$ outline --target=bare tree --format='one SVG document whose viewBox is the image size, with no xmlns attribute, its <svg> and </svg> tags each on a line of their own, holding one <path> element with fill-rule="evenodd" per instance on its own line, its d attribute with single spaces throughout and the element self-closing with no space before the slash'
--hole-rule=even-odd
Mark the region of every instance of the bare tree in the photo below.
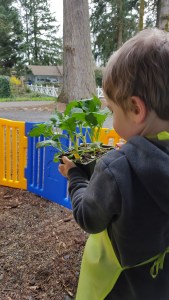
<svg viewBox="0 0 169 300">
<path fill-rule="evenodd" d="M 169 0 L 162 0 L 157 2 L 161 2 L 159 3 L 158 3 L 160 8 L 159 19 L 159 26 L 158 26 L 159 28 L 164 30 L 169 31 Z"/>
<path fill-rule="evenodd" d="M 67 103 L 74 99 L 90 98 L 96 91 L 95 79 L 94 72 L 94 63 L 92 55 L 90 35 L 89 17 L 89 13 L 88 0 L 63 0 L 63 14 L 64 18 L 63 27 L 63 53 L 63 88 L 61 93 L 59 97 L 59 100 Z"/>
</svg>

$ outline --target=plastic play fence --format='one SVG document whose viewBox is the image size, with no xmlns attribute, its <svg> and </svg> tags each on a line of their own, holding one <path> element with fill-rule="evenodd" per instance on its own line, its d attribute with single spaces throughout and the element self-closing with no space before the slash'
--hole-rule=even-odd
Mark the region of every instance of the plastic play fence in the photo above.
<svg viewBox="0 0 169 300">
<path fill-rule="evenodd" d="M 57 203 L 67 208 L 71 209 L 71 205 L 67 191 L 67 181 L 58 171 L 58 163 L 53 163 L 53 157 L 56 150 L 50 147 L 36 149 L 36 143 L 42 139 L 42 137 L 38 138 L 29 136 L 30 131 L 36 123 L 13 121 L 4 119 L 0 119 L 0 138 L 1 142 L 0 153 L 0 185 L 16 188 L 25 189 L 35 194 Z M 113 129 L 109 130 L 106 128 L 102 128 L 100 136 L 100 141 L 106 144 L 116 145 L 120 138 Z M 67 147 L 69 142 L 68 139 L 63 139 L 63 142 Z"/>
<path fill-rule="evenodd" d="M 1 143 L 0 152 L 0 184 L 5 186 L 9 186 L 13 187 L 27 189 L 27 182 L 24 176 L 24 169 L 26 165 L 26 157 L 27 143 L 27 139 L 25 135 L 25 122 L 16 122 L 4 119 L 0 119 L 0 139 Z"/>
</svg>

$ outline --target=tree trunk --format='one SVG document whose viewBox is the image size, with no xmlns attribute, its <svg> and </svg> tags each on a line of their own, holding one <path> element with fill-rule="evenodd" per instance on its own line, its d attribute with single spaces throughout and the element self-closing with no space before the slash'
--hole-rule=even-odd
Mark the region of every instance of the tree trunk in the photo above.
<svg viewBox="0 0 169 300">
<path fill-rule="evenodd" d="M 80 99 L 89 98 L 96 93 L 96 88 L 94 72 L 94 63 L 92 55 L 90 36 L 89 17 L 89 13 L 88 0 L 63 0 L 63 17 L 64 15 L 63 31 L 63 88 L 58 100 L 67 103 L 74 99 Z"/>
<path fill-rule="evenodd" d="M 156 18 L 156 27 L 159 28 L 160 13 L 161 9 L 161 0 L 157 0 L 156 5 L 156 11 L 157 9 Z"/>
<path fill-rule="evenodd" d="M 160 11 L 159 26 L 160 29 L 164 30 L 169 31 L 169 0 L 161 0 Z"/>
<path fill-rule="evenodd" d="M 139 14 L 139 18 L 138 31 L 139 31 L 143 30 L 143 26 L 144 12 L 144 0 L 140 0 L 140 5 Z"/>
<path fill-rule="evenodd" d="M 122 39 L 123 31 L 123 0 L 119 0 L 117 3 L 118 7 L 118 31 L 117 35 L 118 33 L 117 40 L 117 48 L 120 48 L 122 45 L 123 37 Z"/>
</svg>

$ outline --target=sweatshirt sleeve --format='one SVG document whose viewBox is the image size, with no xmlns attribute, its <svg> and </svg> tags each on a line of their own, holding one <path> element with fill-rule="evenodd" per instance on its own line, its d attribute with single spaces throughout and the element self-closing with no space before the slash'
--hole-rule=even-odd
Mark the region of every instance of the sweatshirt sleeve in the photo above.
<svg viewBox="0 0 169 300">
<path fill-rule="evenodd" d="M 119 190 L 115 179 L 112 173 L 104 162 L 104 160 L 100 160 L 96 165 L 94 172 L 89 182 L 86 176 L 78 168 L 74 168 L 69 171 L 69 192 L 72 204 L 73 210 L 73 214 L 76 221 L 83 230 L 89 233 L 98 233 L 102 231 L 108 227 L 110 223 L 116 220 L 121 210 L 121 198 Z"/>
</svg>

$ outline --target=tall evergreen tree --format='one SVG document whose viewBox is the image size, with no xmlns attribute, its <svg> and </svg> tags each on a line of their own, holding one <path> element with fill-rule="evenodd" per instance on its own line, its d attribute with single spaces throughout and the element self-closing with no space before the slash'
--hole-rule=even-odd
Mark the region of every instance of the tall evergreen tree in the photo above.
<svg viewBox="0 0 169 300">
<path fill-rule="evenodd" d="M 138 16 L 138 0 L 110 0 L 106 1 L 98 0 L 93 0 L 92 3 L 91 22 L 91 26 L 93 37 L 93 42 L 94 50 L 93 50 L 95 58 L 101 60 L 102 64 L 104 65 L 111 54 L 114 51 L 125 41 L 129 38 L 136 32 Z"/>
<path fill-rule="evenodd" d="M 160 5 L 162 1 L 166 2 L 167 0 L 110 0 L 106 1 L 98 0 L 91 0 L 91 28 L 93 36 L 93 51 L 95 59 L 98 59 L 100 64 L 104 65 L 106 63 L 112 52 L 116 51 L 125 41 L 134 35 L 137 31 L 147 27 L 152 27 L 156 26 L 159 19 L 160 9 Z"/>
<path fill-rule="evenodd" d="M 25 44 L 24 42 L 25 54 L 25 60 L 30 64 L 47 65 L 54 64 L 60 64 L 62 60 L 62 42 L 61 38 L 57 38 L 58 27 L 56 24 L 56 19 L 50 11 L 50 6 L 48 0 L 20 0 L 22 12 L 24 28 Z"/>
<path fill-rule="evenodd" d="M 22 32 L 22 27 L 18 11 L 15 7 L 12 6 L 12 0 L 5 0 L 7 1 L 0 0 L 0 37 L 1 35 L 0 42 L 0 73 L 3 74 L 8 74 L 11 67 L 16 67 L 20 64 L 22 57 L 21 59 L 21 54 Z"/>
</svg>

